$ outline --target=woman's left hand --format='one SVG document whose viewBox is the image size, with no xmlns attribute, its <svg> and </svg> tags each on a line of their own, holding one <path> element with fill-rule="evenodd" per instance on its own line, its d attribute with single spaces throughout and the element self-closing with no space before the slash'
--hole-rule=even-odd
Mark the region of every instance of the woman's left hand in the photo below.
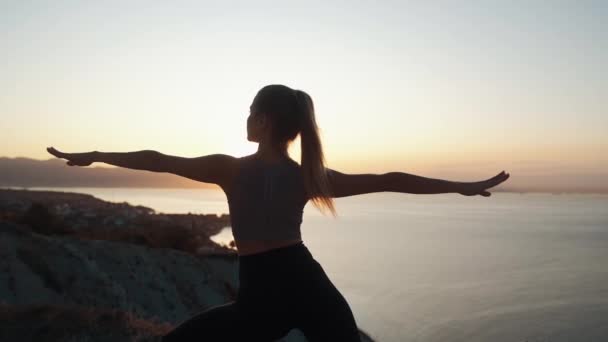
<svg viewBox="0 0 608 342">
<path fill-rule="evenodd" d="M 66 164 L 72 166 L 87 166 L 91 164 L 95 161 L 94 158 L 94 152 L 76 153 L 67 153 L 61 152 L 52 147 L 48 147 L 47 150 L 49 153 L 59 158 L 67 159 L 68 160 Z"/>
<path fill-rule="evenodd" d="M 503 182 L 509 178 L 509 173 L 502 172 L 493 177 L 483 181 L 478 182 L 474 182 L 462 183 L 461 190 L 456 191 L 462 195 L 469 196 L 480 195 L 486 197 L 490 196 L 491 194 L 487 189 L 495 186 Z"/>
</svg>

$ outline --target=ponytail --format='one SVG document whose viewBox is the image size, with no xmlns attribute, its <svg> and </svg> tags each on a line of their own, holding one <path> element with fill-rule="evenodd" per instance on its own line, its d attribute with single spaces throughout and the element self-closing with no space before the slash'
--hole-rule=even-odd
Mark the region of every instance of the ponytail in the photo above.
<svg viewBox="0 0 608 342">
<path fill-rule="evenodd" d="M 319 135 L 319 129 L 316 124 L 314 106 L 312 99 L 306 92 L 299 90 L 295 90 L 295 92 L 300 119 L 301 157 L 301 167 L 303 174 L 304 184 L 309 198 L 317 208 L 323 212 L 328 209 L 335 218 L 336 212 L 333 199 L 330 193 L 330 188 L 321 141 Z"/>
</svg>

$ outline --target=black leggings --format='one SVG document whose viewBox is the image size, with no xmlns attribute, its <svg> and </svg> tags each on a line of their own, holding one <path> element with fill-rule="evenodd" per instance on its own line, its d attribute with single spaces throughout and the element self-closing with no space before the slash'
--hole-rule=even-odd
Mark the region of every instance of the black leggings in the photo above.
<svg viewBox="0 0 608 342">
<path fill-rule="evenodd" d="M 358 329 L 352 311 L 345 299 L 329 279 L 319 263 L 315 260 L 302 241 L 296 244 L 251 255 L 239 256 L 239 287 L 236 300 L 225 304 L 212 307 L 179 324 L 175 329 L 163 337 L 162 341 L 274 341 L 287 335 L 291 329 L 299 329 L 306 337 L 308 341 L 360 341 Z"/>
</svg>

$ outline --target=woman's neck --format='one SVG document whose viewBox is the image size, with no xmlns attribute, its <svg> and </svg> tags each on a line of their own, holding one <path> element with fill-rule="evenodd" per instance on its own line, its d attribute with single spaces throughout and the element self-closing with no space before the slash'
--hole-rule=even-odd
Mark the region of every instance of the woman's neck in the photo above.
<svg viewBox="0 0 608 342">
<path fill-rule="evenodd" d="M 289 159 L 289 155 L 286 149 L 278 148 L 274 146 L 271 146 L 263 144 L 259 144 L 258 149 L 255 155 L 262 160 L 272 162 L 284 160 Z"/>
</svg>

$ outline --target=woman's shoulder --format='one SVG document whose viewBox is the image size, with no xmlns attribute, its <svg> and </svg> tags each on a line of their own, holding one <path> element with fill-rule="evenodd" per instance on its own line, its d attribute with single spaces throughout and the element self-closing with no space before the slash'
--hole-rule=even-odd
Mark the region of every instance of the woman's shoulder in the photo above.
<svg viewBox="0 0 608 342">
<path fill-rule="evenodd" d="M 297 171 L 297 175 L 301 173 L 301 168 L 299 163 L 289 157 L 278 162 L 268 162 L 261 159 L 255 154 L 238 157 L 236 157 L 235 165 L 232 169 L 231 175 L 233 179 L 239 176 L 239 175 L 248 177 L 244 175 L 240 175 L 244 172 L 247 173 L 251 172 L 256 173 L 264 172 L 274 170 L 274 172 L 284 173 L 287 170 Z"/>
<path fill-rule="evenodd" d="M 263 160 L 255 153 L 252 154 L 239 157 L 237 157 L 238 162 L 243 163 L 259 163 L 265 165 L 277 166 L 286 165 L 296 166 L 299 167 L 300 165 L 299 163 L 289 157 L 283 159 L 279 162 L 267 162 Z"/>
</svg>

